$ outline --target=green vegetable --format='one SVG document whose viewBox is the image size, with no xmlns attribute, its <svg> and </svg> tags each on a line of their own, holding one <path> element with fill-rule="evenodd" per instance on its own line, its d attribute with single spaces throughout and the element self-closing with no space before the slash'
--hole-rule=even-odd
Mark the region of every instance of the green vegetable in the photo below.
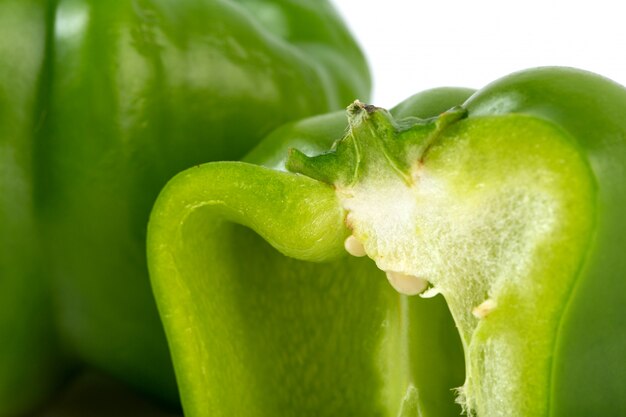
<svg viewBox="0 0 626 417">
<path fill-rule="evenodd" d="M 453 397 L 476 416 L 614 416 L 626 414 L 626 321 L 622 310 L 626 302 L 626 258 L 623 253 L 626 225 L 622 215 L 626 202 L 626 89 L 606 79 L 574 69 L 540 68 L 509 75 L 474 93 L 454 89 L 427 91 L 389 112 L 357 102 L 348 108 L 349 129 L 337 114 L 312 118 L 277 130 L 242 162 L 214 162 L 179 173 L 163 190 L 152 213 L 147 243 L 152 282 L 174 359 L 187 417 L 244 415 L 301 416 L 459 416 Z M 366 254 L 376 262 L 345 255 L 346 251 L 358 256 Z M 400 294 L 392 292 L 381 269 Z"/>
<path fill-rule="evenodd" d="M 239 158 L 272 129 L 290 120 L 341 108 L 369 90 L 369 76 L 363 57 L 332 8 L 326 1 L 265 0 L 215 1 L 136 0 L 104 1 L 72 0 L 3 0 L 0 4 L 0 341 L 0 416 L 15 415 L 31 408 L 49 396 L 68 372 L 81 362 L 104 370 L 141 389 L 175 402 L 177 395 L 168 349 L 149 285 L 145 257 L 145 231 L 150 209 L 160 189 L 175 173 L 201 162 Z"/>
</svg>

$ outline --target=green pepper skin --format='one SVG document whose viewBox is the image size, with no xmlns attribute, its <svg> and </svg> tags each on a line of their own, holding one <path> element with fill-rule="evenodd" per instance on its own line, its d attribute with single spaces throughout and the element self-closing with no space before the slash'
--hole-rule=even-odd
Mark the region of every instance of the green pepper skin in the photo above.
<svg viewBox="0 0 626 417">
<path fill-rule="evenodd" d="M 414 415 L 416 409 L 433 416 L 459 416 L 461 409 L 454 402 L 453 388 L 463 383 L 461 346 L 443 299 L 411 300 L 392 291 L 381 272 L 364 259 L 340 257 L 343 247 L 317 253 L 310 242 L 325 241 L 333 235 L 342 243 L 345 233 L 342 216 L 330 216 L 338 222 L 319 236 L 306 236 L 307 224 L 324 222 L 320 217 L 308 218 L 307 195 L 327 196 L 329 200 L 316 206 L 334 204 L 334 193 L 326 187 L 281 172 L 280 181 L 268 188 L 276 172 L 250 164 L 283 170 L 287 150 L 295 146 L 313 153 L 326 149 L 346 131 L 347 122 L 343 111 L 291 123 L 275 131 L 243 159 L 248 163 L 211 163 L 181 173 L 164 188 L 150 219 L 148 251 L 152 282 L 174 359 L 186 417 L 223 416 L 326 416 L 351 415 L 378 416 Z M 419 93 L 393 111 L 400 116 L 433 117 L 470 96 L 473 90 L 445 88 Z M 324 263 L 300 261 L 283 256 L 237 222 L 250 227 L 274 244 L 279 240 L 292 257 L 298 245 L 299 258 L 310 261 L 329 260 Z M 422 315 L 431 318 L 399 335 L 407 317 Z M 417 382 L 423 388 L 419 395 L 407 388 Z M 274 224 L 272 217 L 285 218 Z"/>
<path fill-rule="evenodd" d="M 34 111 L 37 95 L 37 69 L 45 48 L 45 28 L 41 23 L 45 17 L 45 11 L 38 2 L 28 1 L 0 2 L 0 27 L 5 36 L 0 36 L 0 118 L 0 416 L 17 414 L 49 394 L 51 386 L 55 386 L 67 366 L 58 343 L 52 311 L 52 299 L 49 293 L 49 280 L 45 273 L 45 267 L 38 237 L 33 191 L 32 131 L 38 120 Z M 20 59 L 6 59 L 18 50 Z"/>
<path fill-rule="evenodd" d="M 237 159 L 274 128 L 290 120 L 341 108 L 358 96 L 368 97 L 369 77 L 365 59 L 328 2 L 279 0 L 203 1 L 143 0 L 139 1 L 39 0 L 4 0 L 0 2 L 0 324 L 0 339 L 13 341 L 0 344 L 0 416 L 13 415 L 32 406 L 51 393 L 68 366 L 54 347 L 60 341 L 71 362 L 86 362 L 155 395 L 176 403 L 177 393 L 166 341 L 150 290 L 145 257 L 145 232 L 149 211 L 159 190 L 172 175 L 195 164 L 212 160 Z M 18 387 L 34 387 L 16 394 Z"/>
<path fill-rule="evenodd" d="M 626 201 L 626 88 L 599 76 L 575 69 L 549 67 L 527 70 L 503 78 L 471 95 L 446 104 L 458 107 L 431 121 L 394 118 L 380 109 L 360 104 L 350 108 L 353 123 L 342 141 L 329 146 L 344 128 L 333 114 L 281 128 L 253 150 L 244 163 L 210 163 L 181 173 L 165 187 L 155 206 L 149 227 L 148 250 L 151 279 L 177 368 L 186 414 L 192 417 L 212 415 L 247 415 L 246 410 L 259 410 L 257 415 L 324 415 L 439 416 L 460 414 L 439 394 L 446 383 L 460 384 L 462 361 L 453 352 L 461 347 L 444 305 L 428 305 L 429 300 L 393 295 L 372 277 L 383 275 L 358 259 L 342 259 L 344 238 L 359 231 L 356 217 L 347 217 L 341 198 L 353 198 L 362 175 L 376 184 L 387 184 L 375 164 L 394 168 L 385 173 L 413 185 L 405 170 L 405 155 L 418 155 L 417 170 L 425 163 L 432 171 L 464 156 L 444 152 L 455 144 L 478 143 L 485 161 L 506 154 L 515 170 L 538 164 L 550 178 L 540 192 L 548 190 L 568 217 L 559 227 L 554 246 L 534 246 L 526 280 L 503 281 L 504 294 L 490 287 L 478 289 L 468 308 L 458 313 L 464 297 L 463 281 L 456 282 L 456 293 L 443 292 L 459 329 L 465 350 L 466 388 L 461 399 L 478 417 L 507 416 L 531 417 L 614 416 L 626 414 L 626 322 L 621 310 L 626 301 L 626 264 L 622 255 L 626 233 L 623 211 Z M 411 134 L 418 135 L 417 153 L 402 154 Z M 506 340 L 511 348 L 499 357 L 487 348 Z M 483 183 L 468 184 L 460 197 L 479 195 Z M 451 178 L 472 178 L 471 161 Z M 381 266 L 389 260 L 378 257 L 381 246 L 365 246 Z M 492 296 L 492 290 L 501 297 L 502 304 L 473 304 Z M 515 378 L 526 372 L 538 377 L 541 386 Z M 503 364 L 510 364 L 510 374 L 485 373 Z M 383 204 L 400 196 L 386 193 L 375 204 Z M 219 382 L 227 378 L 232 391 L 221 392 Z M 292 146 L 301 149 L 285 161 L 285 151 Z M 526 329 L 548 331 L 540 340 Z M 486 165 L 506 174 L 509 165 Z M 490 185 L 507 178 L 492 173 Z M 533 190 L 534 183 L 521 183 L 519 189 Z M 543 171 L 530 171 L 541 180 Z M 331 308 L 335 314 L 332 321 L 326 313 Z M 469 333 L 463 321 L 473 323 Z M 366 153 L 381 152 L 368 160 Z M 505 355 L 515 351 L 527 356 Z M 549 298 L 532 298 L 535 293 Z"/>
</svg>

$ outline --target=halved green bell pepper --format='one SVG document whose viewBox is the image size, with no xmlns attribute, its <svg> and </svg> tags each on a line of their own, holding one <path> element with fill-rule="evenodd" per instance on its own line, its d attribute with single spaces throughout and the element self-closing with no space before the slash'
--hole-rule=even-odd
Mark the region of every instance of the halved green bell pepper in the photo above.
<svg viewBox="0 0 626 417">
<path fill-rule="evenodd" d="M 626 232 L 626 89 L 606 79 L 574 68 L 539 68 L 509 75 L 476 92 L 453 89 L 426 92 L 390 112 L 358 102 L 349 107 L 347 124 L 336 113 L 299 122 L 275 131 L 242 162 L 213 162 L 184 171 L 167 184 L 153 209 L 148 234 L 148 255 L 152 282 L 174 360 L 186 416 L 450 416 L 462 413 L 455 400 L 470 414 L 480 416 L 613 416 L 626 414 L 626 321 L 622 309 L 626 302 L 626 259 L 623 255 Z"/>
<path fill-rule="evenodd" d="M 137 0 L 104 1 L 86 0 L 3 0 L 0 4 L 0 341 L 0 416 L 14 415 L 34 406 L 52 393 L 66 373 L 78 363 L 88 363 L 158 396 L 175 402 L 177 395 L 168 349 L 149 285 L 145 257 L 145 232 L 149 211 L 161 187 L 174 173 L 208 160 L 238 159 L 272 129 L 287 121 L 344 107 L 357 96 L 369 94 L 369 75 L 363 56 L 328 1 L 261 0 L 211 1 Z"/>
</svg>

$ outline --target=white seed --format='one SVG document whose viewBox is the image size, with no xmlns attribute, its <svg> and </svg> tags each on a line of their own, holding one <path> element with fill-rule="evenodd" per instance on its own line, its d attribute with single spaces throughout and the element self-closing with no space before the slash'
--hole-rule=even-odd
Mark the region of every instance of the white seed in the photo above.
<svg viewBox="0 0 626 417">
<path fill-rule="evenodd" d="M 357 257 L 362 257 L 366 255 L 366 253 L 363 245 L 357 238 L 351 235 L 344 241 L 344 246 L 347 252 L 351 255 Z"/>
<path fill-rule="evenodd" d="M 442 292 L 436 287 L 430 287 L 423 292 L 418 295 L 423 298 L 432 298 L 436 296 Z"/>
<path fill-rule="evenodd" d="M 497 308 L 497 304 L 495 300 L 491 299 L 487 299 L 482 303 L 478 306 L 473 309 L 472 313 L 476 318 L 481 319 L 487 317 L 491 312 Z"/>
<path fill-rule="evenodd" d="M 428 286 L 428 282 L 426 279 L 406 274 L 399 272 L 387 271 L 386 274 L 389 281 L 393 288 L 401 294 L 410 295 L 415 295 L 424 291 Z"/>
</svg>

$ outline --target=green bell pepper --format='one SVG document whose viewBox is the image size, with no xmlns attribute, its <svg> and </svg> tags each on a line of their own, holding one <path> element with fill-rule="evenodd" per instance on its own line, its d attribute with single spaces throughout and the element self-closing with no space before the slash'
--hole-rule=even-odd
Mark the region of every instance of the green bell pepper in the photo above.
<svg viewBox="0 0 626 417">
<path fill-rule="evenodd" d="M 462 413 L 454 398 L 469 414 L 479 416 L 626 416 L 626 321 L 622 310 L 626 300 L 626 259 L 623 255 L 626 232 L 626 89 L 597 75 L 568 68 L 538 68 L 509 75 L 476 92 L 456 89 L 433 90 L 419 95 L 389 111 L 356 102 L 348 108 L 348 124 L 336 113 L 281 127 L 240 162 L 213 162 L 184 171 L 166 185 L 152 212 L 148 234 L 148 261 L 155 294 L 173 356 L 186 416 L 453 416 Z"/>
<path fill-rule="evenodd" d="M 195 164 L 212 160 L 238 159 L 272 129 L 290 120 L 341 108 L 358 96 L 369 94 L 369 75 L 363 56 L 328 1 L 314 0 L 193 0 L 182 2 L 171 0 L 1 0 L 0 9 L 0 341 L 0 416 L 14 415 L 34 407 L 53 392 L 67 373 L 83 362 L 103 370 L 143 390 L 175 403 L 177 391 L 167 345 L 150 288 L 145 258 L 145 230 L 151 206 L 165 182 L 176 173 Z"/>
</svg>

